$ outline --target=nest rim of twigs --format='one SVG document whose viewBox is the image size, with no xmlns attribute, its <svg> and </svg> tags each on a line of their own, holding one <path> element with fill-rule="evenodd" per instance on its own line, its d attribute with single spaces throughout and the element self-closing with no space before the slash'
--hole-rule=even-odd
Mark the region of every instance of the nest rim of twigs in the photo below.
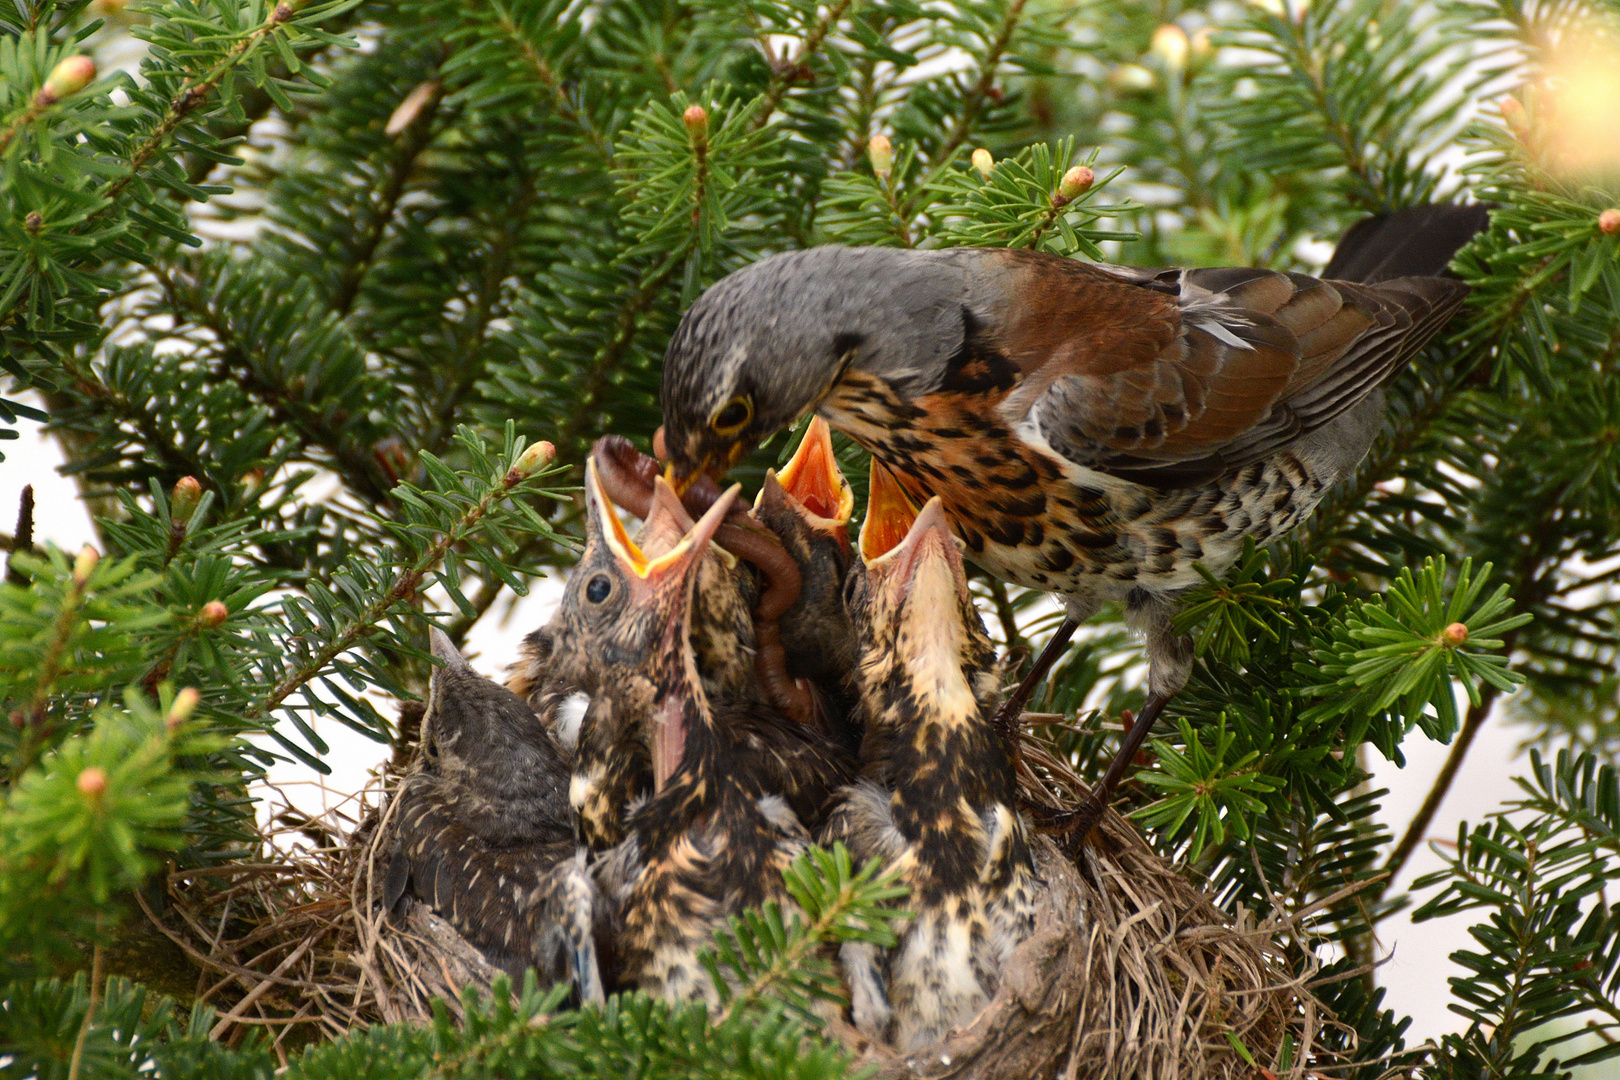
<svg viewBox="0 0 1620 1080">
<path fill-rule="evenodd" d="M 1296 926 L 1281 915 L 1233 923 L 1194 882 L 1154 850 L 1136 826 L 1110 809 L 1072 860 L 1043 836 L 1035 841 L 1045 900 L 1035 935 L 1015 952 L 996 998 L 979 1017 L 932 1048 L 906 1055 L 871 1043 L 836 1021 L 827 1031 L 884 1078 L 1039 1075 L 1066 1077 L 1253 1077 L 1256 1070 L 1225 1034 L 1232 1032 L 1256 1062 L 1274 1061 L 1286 1032 L 1293 1039 L 1293 1066 L 1285 1076 L 1301 1077 L 1331 1019 L 1314 1000 L 1306 975 L 1292 974 L 1279 941 L 1295 936 Z M 264 827 L 262 861 L 207 875 L 181 872 L 170 877 L 171 906 L 154 920 L 203 970 L 198 997 L 221 1009 L 216 1036 L 259 1025 L 269 1031 L 277 1054 L 288 1031 L 300 1025 L 331 1038 L 362 1022 L 427 1021 L 436 998 L 459 1020 L 466 984 L 488 991 L 497 971 L 421 904 L 393 917 L 372 902 L 381 870 L 374 839 L 385 831 L 399 777 L 384 771 L 318 819 L 290 820 Z M 1025 736 L 1019 780 L 1026 796 L 1041 802 L 1076 802 L 1087 792 L 1083 781 L 1037 737 Z M 288 845 L 285 834 L 296 830 L 313 842 Z M 225 930 L 246 915 L 242 933 Z"/>
</svg>

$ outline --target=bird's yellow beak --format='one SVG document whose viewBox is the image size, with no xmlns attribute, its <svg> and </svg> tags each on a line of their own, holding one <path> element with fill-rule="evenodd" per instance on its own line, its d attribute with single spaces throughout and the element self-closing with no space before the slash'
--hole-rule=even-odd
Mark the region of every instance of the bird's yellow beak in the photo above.
<svg viewBox="0 0 1620 1080">
<path fill-rule="evenodd" d="M 903 541 L 917 515 L 917 511 L 890 470 L 874 457 L 871 461 L 868 508 L 859 536 L 859 545 L 862 558 L 868 565 L 889 553 Z"/>
<path fill-rule="evenodd" d="M 824 419 L 818 416 L 812 418 L 796 451 L 778 475 L 778 481 L 785 492 L 793 497 L 808 515 L 820 521 L 813 522 L 824 529 L 841 528 L 849 523 L 853 513 L 854 501 L 853 492 L 838 466 L 831 438 L 830 428 Z"/>
<path fill-rule="evenodd" d="M 703 529 L 694 526 L 667 551 L 654 557 L 647 556 L 625 529 L 603 484 L 593 459 L 587 458 L 587 482 L 594 496 L 588 503 L 596 526 L 614 557 L 627 573 L 640 580 L 652 583 L 682 576 L 687 564 L 700 555 L 720 521 L 711 514 L 705 514 Z M 728 509 L 735 499 L 735 492 L 715 503 Z M 678 528 L 685 528 L 686 518 Z"/>
</svg>

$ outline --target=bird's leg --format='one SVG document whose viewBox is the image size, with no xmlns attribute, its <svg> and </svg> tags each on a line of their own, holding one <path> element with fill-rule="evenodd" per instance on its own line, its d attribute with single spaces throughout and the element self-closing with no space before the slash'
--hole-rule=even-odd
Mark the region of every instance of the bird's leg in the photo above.
<svg viewBox="0 0 1620 1080">
<path fill-rule="evenodd" d="M 1031 695 L 1067 647 L 1081 622 L 1072 614 L 1068 614 L 1038 656 L 1032 668 L 1000 707 L 991 723 L 1004 740 L 1015 770 L 1018 764 L 1022 713 Z"/>
<path fill-rule="evenodd" d="M 1043 831 L 1069 835 L 1071 845 L 1079 846 L 1100 819 L 1107 807 L 1112 794 L 1144 743 L 1158 717 L 1170 700 L 1170 695 L 1157 693 L 1150 695 L 1100 782 L 1092 790 L 1085 802 L 1077 810 L 1050 815 L 1037 823 Z"/>
</svg>

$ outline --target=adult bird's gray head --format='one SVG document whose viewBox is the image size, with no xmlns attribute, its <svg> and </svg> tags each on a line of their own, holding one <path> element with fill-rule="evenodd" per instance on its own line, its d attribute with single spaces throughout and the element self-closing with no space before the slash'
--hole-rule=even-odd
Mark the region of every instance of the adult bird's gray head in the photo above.
<svg viewBox="0 0 1620 1080">
<path fill-rule="evenodd" d="M 675 487 L 682 490 L 704 472 L 719 478 L 760 442 L 815 408 L 852 364 L 882 373 L 892 382 L 927 382 L 962 345 L 968 275 L 952 253 L 827 246 L 774 255 L 730 275 L 704 293 L 684 316 L 666 352 L 663 380 L 664 442 Z"/>
</svg>

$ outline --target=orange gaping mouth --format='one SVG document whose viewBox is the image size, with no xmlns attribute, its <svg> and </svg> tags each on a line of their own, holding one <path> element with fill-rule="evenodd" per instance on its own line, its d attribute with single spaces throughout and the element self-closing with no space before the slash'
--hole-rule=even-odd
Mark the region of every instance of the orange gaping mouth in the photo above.
<svg viewBox="0 0 1620 1080">
<path fill-rule="evenodd" d="M 860 550 L 863 560 L 869 564 L 889 553 L 905 539 L 918 513 L 890 470 L 874 457 L 871 461 L 868 510 L 859 535 Z"/>
<path fill-rule="evenodd" d="M 844 526 L 852 516 L 854 502 L 853 493 L 837 464 L 829 428 L 825 420 L 818 416 L 812 418 L 797 449 L 778 477 L 785 492 L 790 495 L 812 516 L 823 520 L 829 526 Z"/>
</svg>

